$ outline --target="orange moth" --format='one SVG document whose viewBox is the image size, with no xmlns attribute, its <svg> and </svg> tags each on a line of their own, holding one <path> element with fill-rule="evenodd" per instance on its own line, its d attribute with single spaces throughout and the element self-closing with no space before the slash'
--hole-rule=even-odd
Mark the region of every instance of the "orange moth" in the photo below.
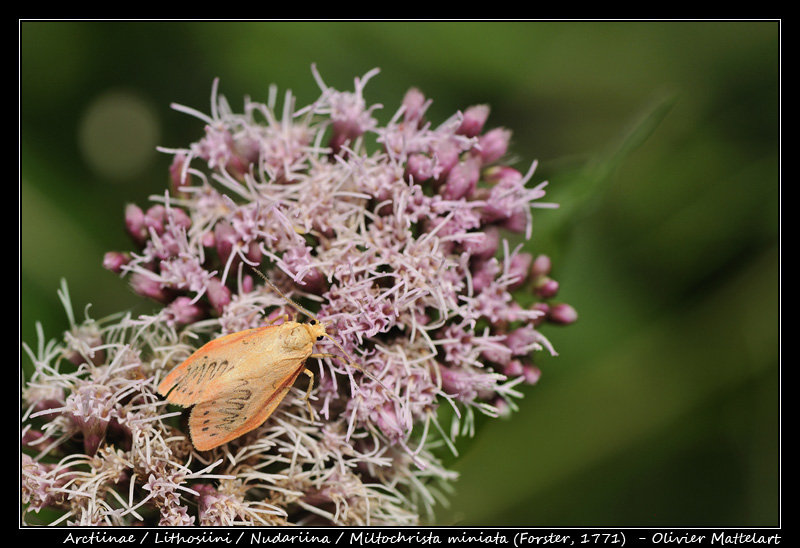
<svg viewBox="0 0 800 548">
<path fill-rule="evenodd" d="M 313 411 L 309 401 L 314 375 L 304 366 L 308 358 L 341 357 L 325 353 L 313 353 L 314 342 L 326 336 L 346 354 L 340 344 L 327 333 L 325 325 L 316 320 L 312 314 L 280 292 L 261 272 L 256 270 L 271 288 L 279 294 L 297 310 L 312 319 L 308 324 L 288 320 L 279 325 L 269 325 L 229 334 L 208 342 L 168 374 L 158 387 L 158 392 L 171 403 L 186 407 L 194 405 L 189 418 L 189 425 L 192 442 L 197 450 L 206 451 L 231 441 L 258 427 L 266 421 L 288 393 L 301 372 L 309 376 L 309 387 L 305 398 L 313 418 Z M 347 363 L 365 372 L 347 358 Z M 364 372 L 382 385 L 378 380 Z"/>
</svg>

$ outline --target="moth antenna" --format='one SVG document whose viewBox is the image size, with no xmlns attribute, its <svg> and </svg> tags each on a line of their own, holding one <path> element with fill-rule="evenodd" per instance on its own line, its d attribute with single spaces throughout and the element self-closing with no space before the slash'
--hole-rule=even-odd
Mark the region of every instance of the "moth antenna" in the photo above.
<svg viewBox="0 0 800 548">
<path fill-rule="evenodd" d="M 319 321 L 312 313 L 293 300 L 287 296 L 282 292 L 269 280 L 267 276 L 257 269 L 256 268 L 252 268 L 254 272 L 260 276 L 269 286 L 299 312 L 316 321 Z"/>
</svg>

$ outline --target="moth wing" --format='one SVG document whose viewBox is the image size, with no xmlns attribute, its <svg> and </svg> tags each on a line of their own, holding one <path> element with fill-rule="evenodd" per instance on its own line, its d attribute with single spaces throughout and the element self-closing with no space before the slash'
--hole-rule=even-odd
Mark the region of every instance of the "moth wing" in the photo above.
<svg viewBox="0 0 800 548">
<path fill-rule="evenodd" d="M 291 388 L 304 366 L 302 362 L 297 364 L 291 374 L 281 379 L 274 375 L 272 384 L 266 379 L 239 379 L 234 386 L 229 387 L 212 400 L 204 401 L 196 405 L 192 410 L 189 421 L 189 426 L 193 444 L 198 450 L 206 451 L 235 439 L 263 424 L 279 405 Z"/>
<path fill-rule="evenodd" d="M 193 405 L 214 396 L 213 394 L 222 390 L 225 384 L 233 381 L 239 373 L 237 371 L 247 359 L 246 353 L 242 352 L 242 347 L 247 348 L 257 343 L 259 338 L 266 334 L 265 330 L 274 328 L 270 326 L 250 329 L 222 336 L 207 343 L 169 373 L 158 386 L 158 392 L 171 403 L 185 407 Z"/>
</svg>

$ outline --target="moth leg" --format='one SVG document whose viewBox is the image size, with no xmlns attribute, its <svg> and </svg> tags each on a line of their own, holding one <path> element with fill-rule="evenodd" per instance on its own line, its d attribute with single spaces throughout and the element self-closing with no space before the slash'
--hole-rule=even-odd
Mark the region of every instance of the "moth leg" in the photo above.
<svg viewBox="0 0 800 548">
<path fill-rule="evenodd" d="M 309 378 L 309 382 L 307 391 L 306 395 L 304 399 L 308 406 L 312 419 L 314 421 L 315 415 L 313 409 L 310 403 L 310 398 L 314 383 L 314 376 L 313 372 L 308 369 L 303 369 L 303 371 Z"/>
<path fill-rule="evenodd" d="M 275 324 L 280 320 L 283 320 L 283 324 L 294 319 L 293 318 L 290 314 L 284 314 L 282 315 L 277 317 L 267 322 L 265 322 L 265 325 L 269 326 Z"/>
<path fill-rule="evenodd" d="M 317 354 L 312 354 L 308 357 L 311 358 L 335 358 L 342 359 L 342 357 L 338 355 L 334 354 L 326 353 L 315 353 Z"/>
</svg>

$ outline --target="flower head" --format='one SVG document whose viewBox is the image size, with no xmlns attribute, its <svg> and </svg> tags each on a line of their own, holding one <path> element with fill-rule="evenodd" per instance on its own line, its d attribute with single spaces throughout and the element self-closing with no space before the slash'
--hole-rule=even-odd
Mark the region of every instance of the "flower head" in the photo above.
<svg viewBox="0 0 800 548">
<path fill-rule="evenodd" d="M 73 351 L 51 345 L 29 352 L 37 370 L 27 392 L 26 441 L 39 455 L 78 454 L 49 467 L 27 458 L 23 494 L 32 511 L 49 505 L 65 510 L 65 520 L 83 524 L 159 523 L 163 525 L 306 524 L 411 524 L 433 507 L 434 493 L 454 479 L 430 449 L 442 441 L 455 450 L 456 435 L 473 430 L 475 412 L 496 416 L 514 409 L 520 383 L 536 383 L 541 371 L 533 364 L 536 351 L 554 351 L 539 329 L 544 322 L 569 324 L 577 318 L 569 304 L 551 302 L 559 287 L 550 277 L 550 261 L 509 246 L 507 234 L 531 238 L 531 208 L 553 206 L 541 202 L 546 182 L 531 187 L 535 164 L 524 173 L 503 164 L 511 134 L 507 129 L 485 129 L 489 106 L 471 107 L 436 126 L 425 118 L 430 101 L 417 89 L 410 90 L 388 123 L 380 124 L 363 91 L 377 69 L 356 80 L 353 93 L 330 89 L 314 70 L 322 95 L 312 104 L 299 110 L 288 92 L 279 111 L 274 89 L 267 104 L 246 101 L 243 113 L 235 113 L 213 83 L 211 115 L 177 106 L 206 125 L 197 143 L 172 150 L 171 186 L 146 209 L 128 205 L 124 223 L 136 249 L 106 254 L 104 266 L 126 278 L 137 293 L 164 305 L 154 315 L 75 323 Z M 307 413 L 304 386 L 295 387 L 267 421 L 255 430 L 200 455 L 155 389 L 163 378 L 205 341 L 296 314 L 284 299 L 252 273 L 256 268 L 326 324 L 335 341 L 317 341 L 318 362 Z M 451 425 L 441 425 L 440 405 L 454 409 Z M 61 362 L 68 354 L 78 370 L 61 371 Z M 370 150 L 362 137 L 370 133 L 379 147 Z M 514 292 L 525 294 L 524 306 Z"/>
</svg>

